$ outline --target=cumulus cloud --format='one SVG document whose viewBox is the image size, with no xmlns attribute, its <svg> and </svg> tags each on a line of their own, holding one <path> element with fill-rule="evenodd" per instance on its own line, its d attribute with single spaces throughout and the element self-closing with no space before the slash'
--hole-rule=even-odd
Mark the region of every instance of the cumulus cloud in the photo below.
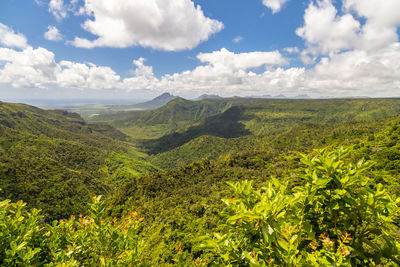
<svg viewBox="0 0 400 267">
<path fill-rule="evenodd" d="M 63 38 L 61 34 L 58 29 L 54 26 L 50 26 L 49 24 L 48 29 L 48 31 L 44 33 L 44 38 L 51 41 L 61 41 Z"/>
<path fill-rule="evenodd" d="M 64 1 L 62 0 L 50 0 L 49 5 L 49 12 L 53 14 L 54 17 L 59 21 L 66 18 L 68 15 L 68 8 L 64 5 Z"/>
<path fill-rule="evenodd" d="M 0 83 L 5 83 L 10 84 L 14 87 L 28 87 L 47 88 L 56 85 L 66 88 L 91 89 L 111 89 L 119 87 L 120 77 L 109 67 L 97 66 L 91 63 L 78 63 L 67 61 L 56 62 L 54 53 L 44 48 L 40 47 L 36 49 L 29 47 L 22 51 L 18 51 L 8 48 L 0 48 L 0 60 L 4 65 L 0 70 Z"/>
<path fill-rule="evenodd" d="M 49 12 L 54 16 L 56 20 L 60 22 L 64 19 L 68 18 L 69 14 L 71 13 L 75 15 L 81 15 L 85 13 L 83 7 L 79 6 L 79 4 L 80 0 L 50 0 L 49 5 L 48 3 L 49 8 Z M 40 0 L 35 0 L 35 2 L 39 5 L 43 5 L 43 2 L 39 1 Z"/>
<path fill-rule="evenodd" d="M 133 61 L 136 68 L 133 72 L 134 76 L 123 80 L 123 86 L 128 90 L 143 90 L 170 91 L 179 94 L 185 95 L 204 92 L 211 92 L 217 88 L 223 89 L 223 95 L 230 91 L 236 93 L 239 89 L 246 90 L 246 87 L 250 86 L 252 91 L 256 89 L 252 84 L 255 76 L 248 69 L 264 66 L 274 66 L 283 65 L 287 63 L 286 59 L 277 51 L 269 52 L 253 52 L 236 54 L 224 48 L 210 53 L 199 53 L 197 59 L 204 64 L 193 69 L 170 75 L 164 75 L 159 79 L 154 76 L 152 67 L 144 64 L 145 60 L 143 58 Z"/>
<path fill-rule="evenodd" d="M 243 93 L 252 92 L 259 89 L 255 81 L 258 74 L 252 73 L 250 69 L 264 66 L 268 69 L 273 66 L 285 65 L 287 61 L 278 51 L 268 52 L 253 52 L 236 54 L 224 48 L 210 53 L 200 53 L 197 57 L 203 64 L 190 71 L 163 76 L 157 85 L 158 88 L 168 88 L 169 91 L 186 95 L 190 92 L 197 93 L 205 92 L 208 93 L 216 92 L 216 90 L 223 95 L 230 94 L 236 94 L 243 95 Z"/>
<path fill-rule="evenodd" d="M 286 60 L 276 52 L 256 52 L 236 54 L 224 49 L 205 54 L 199 54 L 198 58 L 203 64 L 193 69 L 170 75 L 164 75 L 159 79 L 154 76 L 151 67 L 143 64 L 144 60 L 140 58 L 135 77 L 131 79 L 129 90 L 142 89 L 160 91 L 170 91 L 178 95 L 189 96 L 204 93 L 216 93 L 225 96 L 237 95 L 242 96 L 268 94 L 274 95 L 282 93 L 288 95 L 308 94 L 312 96 L 338 96 L 342 97 L 362 95 L 377 96 L 398 96 L 400 92 L 400 43 L 393 43 L 386 47 L 375 51 L 353 50 L 322 58 L 315 66 L 309 69 L 289 67 L 285 69 L 281 66 Z M 252 68 L 272 64 L 260 73 L 251 72 Z M 262 58 L 261 53 L 265 57 L 257 62 L 253 57 Z M 146 73 L 146 75 L 139 75 L 139 73 Z"/>
<path fill-rule="evenodd" d="M 79 8 L 79 0 L 67 0 L 67 2 L 64 2 L 64 0 L 50 0 L 48 7 L 49 7 L 48 11 L 55 17 L 57 21 L 61 21 L 64 19 L 66 19 L 71 12 L 76 15 L 81 15 L 79 14 L 85 13 L 84 12 L 80 6 Z M 37 2 L 40 0 L 35 0 L 35 1 L 38 5 L 42 5 L 42 2 Z"/>
<path fill-rule="evenodd" d="M 157 92 L 169 91 L 175 94 L 189 97 L 205 93 L 219 94 L 223 96 L 237 95 L 242 96 L 272 94 L 284 94 L 290 96 L 305 94 L 312 96 L 331 95 L 344 97 L 360 95 L 379 96 L 400 96 L 400 45 L 397 32 L 400 25 L 399 0 L 378 1 L 344 0 L 342 8 L 339 12 L 330 0 L 314 0 L 306 9 L 304 16 L 304 24 L 296 32 L 305 41 L 305 51 L 300 51 L 295 46 L 281 49 L 283 55 L 278 51 L 257 51 L 245 53 L 234 53 L 224 48 L 219 50 L 196 55 L 200 66 L 180 72 L 156 77 L 152 66 L 147 65 L 144 57 L 132 61 L 134 68 L 126 78 L 121 77 L 109 67 L 87 63 L 66 61 L 56 62 L 53 53 L 43 48 L 34 49 L 28 46 L 25 37 L 19 33 L 22 38 L 19 46 L 2 40 L 5 32 L 17 35 L 5 25 L 0 24 L 0 44 L 8 48 L 0 48 L 0 83 L 10 84 L 16 87 L 24 86 L 50 88 L 54 85 L 58 88 L 103 89 L 117 89 L 127 91 L 144 90 L 148 92 Z M 138 16 L 130 18 L 134 23 L 138 23 L 144 27 L 133 34 L 134 44 L 150 47 L 157 30 L 169 25 L 179 29 L 179 25 L 173 25 L 177 21 L 166 19 L 170 14 L 167 7 L 171 1 L 149 1 L 136 1 L 135 5 L 141 4 L 140 8 L 149 8 L 147 15 L 151 20 Z M 97 28 L 98 18 L 109 19 L 111 24 L 115 22 L 114 17 L 108 14 L 110 8 L 105 6 L 99 11 L 92 11 L 93 21 Z M 313 66 L 295 68 L 287 65 L 293 58 L 284 57 L 296 57 L 300 54 L 304 58 L 315 64 Z M 110 41 L 120 33 L 115 26 L 105 37 L 99 33 L 99 39 Z M 122 16 L 121 25 L 129 25 L 122 32 L 131 34 L 133 27 Z M 195 43 L 189 33 L 180 44 Z M 160 34 L 160 45 L 170 37 Z M 129 38 L 120 40 L 126 45 L 133 41 Z M 159 7 L 163 7 L 162 16 L 155 12 Z M 175 36 L 186 35 L 185 28 Z M 87 3 L 100 1 L 87 0 L 85 7 L 87 13 Z M 185 9 L 184 0 L 176 2 L 183 3 L 181 9 Z M 85 40 L 91 45 L 96 41 Z M 170 43 L 174 45 L 172 50 L 177 49 L 176 43 Z M 197 12 L 201 12 L 201 8 L 193 8 Z M 121 10 L 116 10 L 114 14 L 120 14 Z M 186 18 L 186 14 L 181 14 L 182 19 Z M 140 38 L 144 42 L 138 44 Z M 123 8 L 129 10 L 128 5 Z"/>
<path fill-rule="evenodd" d="M 331 0 L 317 0 L 315 5 L 312 1 L 305 12 L 304 19 L 304 25 L 296 30 L 296 34 L 305 40 L 307 48 L 303 53 L 304 58 L 307 59 L 307 53 L 315 56 L 336 53 L 345 50 L 356 49 L 367 50 L 371 51 L 383 48 L 393 43 L 398 41 L 397 29 L 400 25 L 400 16 L 397 10 L 400 10 L 400 2 L 396 0 L 381 1 L 377 0 L 366 1 L 360 0 L 343 0 L 343 14 L 340 15 Z M 361 19 L 365 20 L 364 24 Z"/>
<path fill-rule="evenodd" d="M 158 90 L 156 89 L 162 90 L 159 85 L 159 81 L 154 75 L 152 66 L 146 66 L 145 63 L 146 59 L 142 58 L 137 59 L 132 62 L 136 67 L 136 69 L 132 71 L 133 77 L 125 78 L 122 82 L 122 87 L 129 91 L 138 90 L 142 89 L 143 90 Z"/>
<path fill-rule="evenodd" d="M 223 29 L 223 24 L 217 20 L 211 19 L 205 16 L 200 6 L 196 6 L 191 0 L 144 0 L 136 1 L 114 0 L 112 4 L 107 0 L 86 0 L 84 8 L 85 13 L 94 18 L 86 20 L 82 26 L 85 30 L 98 37 L 95 41 L 77 37 L 69 43 L 75 46 L 83 48 L 106 47 L 116 47 L 123 48 L 133 46 L 140 46 L 169 51 L 181 50 L 194 48 L 200 43 L 207 40 L 211 35 L 220 31 Z"/>
<path fill-rule="evenodd" d="M 154 74 L 152 66 L 146 65 L 144 57 L 133 61 L 134 69 L 130 77 L 122 78 L 108 66 L 100 66 L 90 63 L 80 63 L 68 61 L 56 62 L 54 54 L 43 48 L 34 49 L 29 47 L 21 51 L 8 48 L 0 48 L 0 62 L 6 63 L 0 69 L 0 83 L 10 84 L 15 87 L 62 88 L 71 88 L 100 90 L 117 89 L 128 91 L 134 91 L 145 90 L 149 92 L 155 92 L 170 91 L 176 94 L 189 97 L 195 95 L 205 93 L 217 93 L 224 96 L 238 95 L 242 96 L 268 94 L 283 94 L 287 95 L 308 94 L 312 96 L 329 95 L 344 96 L 359 95 L 382 96 L 394 96 L 400 91 L 400 43 L 394 43 L 387 47 L 374 51 L 353 50 L 323 58 L 311 69 L 289 67 L 283 68 L 287 61 L 278 51 L 266 52 L 253 52 L 236 54 L 225 49 L 208 53 L 202 53 L 198 55 L 198 59 L 202 64 L 196 68 L 158 78 Z M 265 65 L 264 71 L 255 74 L 251 69 Z"/>
<path fill-rule="evenodd" d="M 11 29 L 7 26 L 1 23 L 0 24 L 0 45 L 2 45 L 8 47 L 13 47 L 22 49 L 28 47 L 27 40 L 23 34 L 17 33 L 16 33 Z"/>
<path fill-rule="evenodd" d="M 69 88 L 88 89 L 86 88 L 99 90 L 106 89 L 112 89 L 117 88 L 120 81 L 120 77 L 109 67 L 101 66 L 96 66 L 95 64 L 91 63 L 84 64 L 67 61 L 61 61 L 59 64 L 60 70 L 57 74 L 56 79 L 57 84 L 62 87 Z"/>
<path fill-rule="evenodd" d="M 370 50 L 379 49 L 398 41 L 397 29 L 400 25 L 400 13 L 397 11 L 400 10 L 400 1 L 394 0 L 387 0 L 383 1 L 375 0 L 364 1 L 360 0 L 344 0 L 343 5 L 346 11 L 353 11 L 359 16 L 368 19 L 362 29 L 362 33 L 359 40 L 358 45 L 359 48 Z"/>
<path fill-rule="evenodd" d="M 4 67 L 0 71 L 0 82 L 4 83 L 8 83 L 15 87 L 44 87 L 46 82 L 50 81 L 55 79 L 55 74 L 58 67 L 54 60 L 54 54 L 46 49 L 42 48 L 33 49 L 31 46 L 22 51 L 18 51 L 7 48 L 0 48 L 0 62 L 5 62 Z"/>
<path fill-rule="evenodd" d="M 282 65 L 287 64 L 287 60 L 281 55 L 279 51 L 267 52 L 254 52 L 242 53 L 236 54 L 224 48 L 220 50 L 209 53 L 200 53 L 197 57 L 201 62 L 206 63 L 216 69 L 218 68 L 223 69 L 228 69 L 233 71 L 238 70 L 244 70 L 257 67 L 264 65 Z"/>
<path fill-rule="evenodd" d="M 309 5 L 305 12 L 304 19 L 304 26 L 296 30 L 296 34 L 305 40 L 308 47 L 308 52 L 315 54 L 327 54 L 337 52 L 346 49 L 351 49 L 357 42 L 359 38 L 360 22 L 354 19 L 351 14 L 346 14 L 340 17 L 337 13 L 337 9 L 333 5 L 330 0 L 318 0 L 316 6 L 312 1 Z"/>
<path fill-rule="evenodd" d="M 394 43 L 384 48 L 375 51 L 355 50 L 341 53 L 329 58 L 324 58 L 312 69 L 308 73 L 308 88 L 316 90 L 322 90 L 330 92 L 334 95 L 368 95 L 370 96 L 399 95 L 400 91 L 400 43 Z"/>
<path fill-rule="evenodd" d="M 287 0 L 263 0 L 263 4 L 272 10 L 273 15 L 274 14 L 280 11 L 285 3 L 289 1 Z"/>
<path fill-rule="evenodd" d="M 165 75 L 160 82 L 161 88 L 166 88 L 170 91 L 180 95 L 194 95 L 202 93 L 217 93 L 223 96 L 229 96 L 236 95 L 240 96 L 257 95 L 268 93 L 269 94 L 289 93 L 296 92 L 300 89 L 304 74 L 304 68 L 296 68 L 284 69 L 280 67 L 264 71 L 265 72 L 259 74 L 243 69 L 232 72 L 225 72 L 222 70 L 216 70 L 211 66 L 202 66 L 190 71 L 186 71 L 181 73 L 177 73 L 173 75 Z M 211 71 L 220 71 L 219 73 Z"/>
</svg>

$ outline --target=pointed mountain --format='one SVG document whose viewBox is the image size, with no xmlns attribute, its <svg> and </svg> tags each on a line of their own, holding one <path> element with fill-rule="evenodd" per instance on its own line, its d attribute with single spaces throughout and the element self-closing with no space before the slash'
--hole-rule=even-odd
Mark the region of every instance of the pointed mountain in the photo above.
<svg viewBox="0 0 400 267">
<path fill-rule="evenodd" d="M 135 108 L 139 108 L 145 110 L 151 110 L 159 108 L 163 106 L 173 100 L 177 98 L 177 96 L 175 96 L 167 92 L 168 93 L 163 93 L 163 94 L 149 101 L 142 103 L 137 104 L 136 103 Z"/>
</svg>

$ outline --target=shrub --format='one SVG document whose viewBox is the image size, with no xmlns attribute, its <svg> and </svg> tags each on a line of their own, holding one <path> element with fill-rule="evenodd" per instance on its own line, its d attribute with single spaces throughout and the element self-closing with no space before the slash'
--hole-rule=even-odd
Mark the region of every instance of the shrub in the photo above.
<svg viewBox="0 0 400 267">
<path fill-rule="evenodd" d="M 67 220 L 54 221 L 51 225 L 43 225 L 38 210 L 27 211 L 23 202 L 11 203 L 8 199 L 0 203 L 0 266 L 30 266 L 34 265 L 57 266 L 141 266 L 145 265 L 141 259 L 144 242 L 138 238 L 138 231 L 142 219 L 134 212 L 121 220 L 106 216 L 104 204 L 100 197 L 94 197 L 90 207 L 90 212 L 88 216 L 71 217 Z"/>
<path fill-rule="evenodd" d="M 339 149 L 334 151 L 322 150 L 313 157 L 303 156 L 301 162 L 307 166 L 306 173 L 301 175 L 304 184 L 290 189 L 286 183 L 273 179 L 263 188 L 253 188 L 251 180 L 228 184 L 234 192 L 234 198 L 224 200 L 227 207 L 228 218 L 226 222 L 226 231 L 214 234 L 213 238 L 206 238 L 203 242 L 203 247 L 216 253 L 215 263 L 221 265 L 259 266 L 280 265 L 288 266 L 311 265 L 347 266 L 381 264 L 400 264 L 399 249 L 400 250 L 398 221 L 400 199 L 394 200 L 385 190 L 381 184 L 374 185 L 373 180 L 367 177 L 364 172 L 374 165 L 370 162 L 360 161 L 356 164 L 349 163 L 348 156 L 352 150 Z"/>
</svg>

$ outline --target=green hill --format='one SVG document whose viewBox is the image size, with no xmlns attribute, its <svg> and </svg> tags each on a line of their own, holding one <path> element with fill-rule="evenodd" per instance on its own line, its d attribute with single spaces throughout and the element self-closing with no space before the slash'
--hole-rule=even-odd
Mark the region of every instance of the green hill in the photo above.
<svg viewBox="0 0 400 267">
<path fill-rule="evenodd" d="M 149 111 L 120 112 L 110 115 L 102 115 L 90 118 L 90 122 L 99 122 L 109 124 L 120 130 L 131 137 L 133 140 L 156 139 L 168 134 L 185 131 L 190 127 L 199 124 L 204 119 L 208 117 L 223 113 L 232 107 L 248 103 L 259 103 L 263 100 L 247 98 L 231 98 L 207 99 L 200 101 L 192 101 L 181 98 L 176 98 L 161 108 Z"/>
<path fill-rule="evenodd" d="M 132 255 L 138 255 L 134 262 L 148 262 L 156 266 L 178 265 L 183 266 L 206 265 L 217 257 L 216 251 L 200 245 L 206 236 L 232 229 L 231 235 L 235 238 L 235 227 L 249 226 L 250 232 L 256 229 L 260 235 L 239 243 L 247 244 L 273 235 L 279 227 L 258 229 L 258 217 L 241 220 L 237 216 L 234 224 L 227 223 L 227 217 L 241 214 L 228 214 L 229 210 L 220 199 L 226 198 L 225 203 L 238 204 L 237 208 L 242 212 L 260 202 L 258 197 L 275 194 L 266 185 L 274 179 L 278 185 L 289 184 L 285 193 L 295 199 L 299 190 L 306 191 L 310 183 L 316 188 L 323 188 L 315 197 L 329 199 L 333 193 L 342 201 L 339 206 L 316 207 L 294 211 L 314 218 L 314 213 L 327 211 L 340 219 L 339 212 L 349 206 L 347 192 L 358 193 L 362 190 L 380 189 L 376 195 L 363 194 L 367 215 L 384 188 L 390 196 L 400 196 L 400 99 L 341 99 L 319 100 L 255 99 L 208 99 L 196 102 L 179 98 L 156 110 L 146 112 L 114 114 L 100 124 L 88 124 L 78 114 L 57 110 L 42 110 L 28 105 L 0 103 L 0 228 L 11 234 L 0 235 L 0 241 L 7 247 L 0 252 L 12 257 L 26 254 L 18 253 L 11 255 L 10 250 L 38 248 L 37 263 L 69 259 L 74 262 L 100 262 L 123 259 Z M 315 149 L 336 149 L 340 147 L 351 148 L 351 153 L 345 157 L 346 167 L 335 165 L 337 161 L 326 158 L 318 179 L 308 172 L 307 187 L 304 174 L 307 168 L 304 160 L 316 154 Z M 392 253 L 399 243 L 398 218 L 390 224 L 393 242 L 391 248 L 381 246 L 384 242 L 375 238 L 384 230 L 376 225 L 373 240 L 368 236 L 365 247 L 353 243 L 348 255 L 361 258 L 356 252 L 372 256 L 374 251 L 380 251 L 378 259 Z M 21 204 L 10 204 L 2 199 L 25 200 L 29 206 L 43 209 L 46 222 L 82 212 L 83 216 L 46 226 L 38 218 L 34 225 L 38 236 L 22 235 L 33 215 L 13 213 Z M 371 160 L 375 163 L 362 170 L 364 179 L 369 181 L 367 188 L 361 188 L 363 180 L 345 187 L 351 191 L 344 192 L 339 186 L 362 172 L 352 170 L 363 168 L 363 164 L 356 164 L 360 159 Z M 252 192 L 244 186 L 240 197 L 248 202 L 240 206 L 227 183 L 245 180 L 254 180 Z M 310 220 L 312 225 L 303 225 L 306 230 L 312 228 L 313 241 L 325 242 L 324 233 L 318 225 L 332 225 L 331 217 L 321 216 L 322 220 L 330 220 L 327 224 Z M 107 205 L 105 210 L 98 198 L 88 212 L 86 204 L 92 195 L 105 194 Z M 301 233 L 304 243 L 297 247 L 312 256 L 314 252 L 306 233 Z M 284 223 L 276 237 L 284 236 L 291 226 Z M 14 236 L 27 241 L 20 246 L 8 240 Z M 325 183 L 332 175 L 343 180 L 335 184 Z M 385 220 L 381 215 L 390 213 L 383 208 L 374 218 Z M 397 207 L 399 203 L 390 200 L 385 196 L 382 201 Z M 347 232 L 353 238 L 362 228 Z M 323 245 L 315 245 L 319 251 L 327 251 Z M 285 218 L 280 212 L 270 218 Z M 149 156 L 138 149 L 154 154 Z M 358 208 L 361 203 L 352 203 Z"/>
<path fill-rule="evenodd" d="M 178 242 L 183 250 L 187 251 L 187 257 L 200 257 L 204 251 L 198 245 L 196 237 L 219 231 L 224 219 L 217 211 L 223 209 L 223 204 L 220 199 L 229 195 L 226 181 L 240 181 L 246 179 L 254 180 L 257 187 L 262 185 L 272 176 L 295 185 L 301 183 L 301 178 L 293 174 L 304 171 L 304 167 L 299 163 L 300 156 L 297 152 L 310 153 L 315 147 L 354 147 L 350 159 L 355 162 L 363 158 L 377 162 L 368 175 L 375 178 L 375 183 L 383 183 L 392 194 L 400 195 L 399 173 L 400 161 L 400 146 L 398 140 L 400 133 L 400 117 L 388 119 L 361 123 L 330 125 L 310 125 L 297 126 L 281 134 L 275 135 L 264 148 L 256 148 L 228 155 L 216 161 L 204 160 L 198 161 L 164 173 L 150 175 L 127 184 L 111 199 L 110 207 L 114 215 L 123 214 L 129 210 L 134 209 L 144 216 L 147 224 L 145 234 L 148 244 L 146 255 L 147 259 L 157 265 L 165 262 L 172 263 L 177 252 Z M 207 137 L 200 137 L 204 144 L 215 141 Z M 212 146 L 220 146 L 211 143 L 205 150 Z M 169 159 L 172 161 L 180 158 L 179 157 Z"/>
<path fill-rule="evenodd" d="M 371 121 L 400 114 L 400 99 L 337 99 L 333 100 L 260 100 L 254 103 L 248 104 L 236 105 L 229 108 L 221 113 L 203 118 L 193 125 L 186 124 L 186 128 L 182 128 L 157 138 L 153 138 L 149 140 L 144 140 L 141 144 L 149 154 L 156 154 L 165 152 L 178 147 L 200 136 L 205 135 L 227 138 L 235 138 L 248 135 L 269 138 L 270 135 L 281 133 L 297 125 L 310 124 L 334 125 L 343 122 L 362 122 Z M 144 124 L 145 119 L 140 124 Z M 166 114 L 165 110 L 162 114 Z"/>
<path fill-rule="evenodd" d="M 78 114 L 57 110 L 45 110 L 22 104 L 11 104 L 0 102 L 0 188 L 4 189 L 0 193 L 0 199 L 9 198 L 15 200 L 22 199 L 34 207 L 42 208 L 49 218 L 59 218 L 67 215 L 84 211 L 87 200 L 92 196 L 98 194 L 108 194 L 120 180 L 133 179 L 150 172 L 159 170 L 146 162 L 144 154 L 138 153 L 132 145 L 123 141 L 126 136 L 109 125 L 97 125 L 87 124 Z M 122 160 L 125 164 L 120 166 Z"/>
</svg>

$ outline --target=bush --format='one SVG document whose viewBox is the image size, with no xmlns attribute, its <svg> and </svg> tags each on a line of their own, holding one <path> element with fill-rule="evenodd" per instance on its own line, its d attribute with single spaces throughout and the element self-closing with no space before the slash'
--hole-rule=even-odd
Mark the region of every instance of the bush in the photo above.
<svg viewBox="0 0 400 267">
<path fill-rule="evenodd" d="M 228 218 L 226 222 L 226 230 L 222 233 L 214 233 L 213 238 L 206 238 L 203 242 L 203 247 L 216 253 L 215 264 L 222 265 L 259 266 L 281 265 L 286 266 L 313 266 L 318 265 L 341 266 L 400 264 L 399 249 L 400 249 L 398 220 L 400 212 L 399 206 L 400 200 L 393 200 L 381 184 L 374 185 L 372 180 L 364 174 L 373 164 L 369 162 L 360 161 L 356 164 L 349 163 L 348 156 L 351 151 L 340 149 L 335 151 L 321 150 L 313 157 L 303 156 L 301 162 L 307 166 L 306 173 L 301 175 L 304 184 L 290 189 L 286 183 L 273 179 L 263 188 L 253 188 L 251 180 L 229 184 L 236 195 L 232 198 L 223 200 L 227 207 Z"/>
<path fill-rule="evenodd" d="M 41 236 L 43 229 L 39 225 L 40 220 L 39 211 L 35 209 L 30 212 L 26 211 L 25 204 L 21 201 L 15 203 L 11 203 L 10 200 L 5 200 L 0 203 L 0 266 L 23 266 L 36 265 L 40 262 L 41 242 Z"/>
<path fill-rule="evenodd" d="M 73 216 L 68 220 L 55 221 L 50 225 L 43 225 L 38 210 L 27 211 L 23 202 L 12 203 L 8 200 L 0 202 L 0 266 L 30 266 L 34 265 L 57 266 L 144 266 L 141 258 L 144 242 L 138 238 L 138 231 L 142 218 L 138 217 L 135 212 L 120 220 L 106 216 L 104 205 L 100 197 L 94 197 L 90 207 L 90 216 L 81 216 L 77 218 Z"/>
</svg>

